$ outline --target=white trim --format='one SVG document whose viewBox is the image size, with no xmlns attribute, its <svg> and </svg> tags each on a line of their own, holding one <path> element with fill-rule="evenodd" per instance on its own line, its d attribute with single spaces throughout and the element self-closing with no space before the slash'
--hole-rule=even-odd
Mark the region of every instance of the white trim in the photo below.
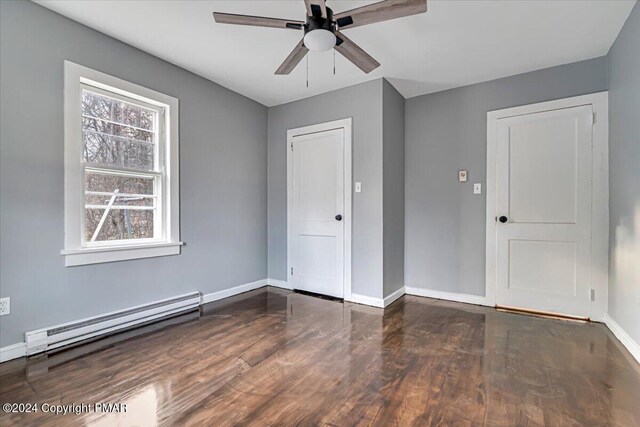
<svg viewBox="0 0 640 427">
<path fill-rule="evenodd" d="M 634 341 L 614 319 L 607 314 L 605 314 L 604 318 L 604 322 L 611 331 L 615 336 L 632 355 L 639 364 L 640 362 L 640 344 Z"/>
<path fill-rule="evenodd" d="M 25 342 L 21 342 L 14 344 L 10 345 L 0 348 L 0 363 L 14 359 L 26 356 L 26 346 Z"/>
<path fill-rule="evenodd" d="M 268 279 L 262 279 L 257 281 L 249 283 L 244 284 L 220 291 L 202 295 L 201 304 L 204 304 L 223 299 L 266 286 L 268 283 Z"/>
<path fill-rule="evenodd" d="M 344 300 L 345 301 L 365 305 L 381 308 L 384 308 L 385 304 L 383 299 L 369 296 L 351 293 L 349 298 L 345 297 Z"/>
<path fill-rule="evenodd" d="M 329 122 L 287 130 L 287 166 L 287 276 L 290 275 L 292 264 L 291 253 L 288 249 L 292 246 L 290 232 L 291 228 L 292 204 L 292 159 L 290 147 L 293 141 L 293 137 L 308 134 L 338 129 L 342 128 L 344 132 L 344 245 L 343 298 L 348 301 L 351 295 L 352 283 L 352 224 L 353 220 L 352 215 L 352 189 L 353 185 L 352 180 L 352 118 L 347 118 Z"/>
<path fill-rule="evenodd" d="M 60 253 L 65 256 L 65 265 L 69 266 L 180 254 L 179 213 L 179 141 L 178 122 L 179 103 L 178 99 L 144 87 L 68 61 L 64 61 L 64 170 L 65 184 L 64 189 L 65 229 L 64 249 Z M 87 86 L 99 93 L 106 90 L 110 96 L 117 98 L 124 96 L 141 104 L 146 108 L 158 109 L 158 128 L 153 130 L 158 133 L 158 149 L 156 159 L 161 168 L 151 172 L 127 171 L 121 172 L 134 175 L 155 176 L 158 193 L 164 197 L 158 197 L 160 233 L 151 240 L 159 245 L 142 244 L 138 241 L 132 244 L 108 242 L 103 245 L 84 244 L 82 225 L 84 221 L 83 170 L 90 167 L 81 163 L 82 144 L 79 99 L 82 88 Z M 98 251 L 88 246 L 99 246 L 104 251 Z"/>
<path fill-rule="evenodd" d="M 64 250 L 60 253 L 65 256 L 65 266 L 73 266 L 136 259 L 180 254 L 180 248 L 183 244 L 181 241 L 174 243 L 155 243 L 126 246 L 110 247 L 92 248 L 73 250 Z"/>
<path fill-rule="evenodd" d="M 495 304 L 490 303 L 485 297 L 476 295 L 459 293 L 440 291 L 422 288 L 405 286 L 405 292 L 407 295 L 411 295 L 444 300 L 470 304 L 488 306 L 492 307 Z"/>
<path fill-rule="evenodd" d="M 381 308 L 385 308 L 405 294 L 405 287 L 402 287 L 391 294 L 384 298 L 378 298 L 365 295 L 357 294 L 352 293 L 349 298 L 344 297 L 344 301 L 349 302 L 365 305 Z"/>
<path fill-rule="evenodd" d="M 383 303 L 384 307 L 386 307 L 404 295 L 405 295 L 405 288 L 403 285 L 401 288 L 395 291 L 386 297 L 384 298 Z"/>
<path fill-rule="evenodd" d="M 270 286 L 276 287 L 289 290 L 292 290 L 292 288 L 287 281 L 276 279 L 268 278 L 267 281 L 267 285 Z"/>
<path fill-rule="evenodd" d="M 609 223 L 609 197 L 608 178 L 609 174 L 608 157 L 608 91 L 493 111 L 487 112 L 487 156 L 486 197 L 486 250 L 485 305 L 495 306 L 496 300 L 497 261 L 496 252 L 496 192 L 495 188 L 496 176 L 496 151 L 497 121 L 502 118 L 587 105 L 592 105 L 595 118 L 593 127 L 592 178 L 592 249 L 591 287 L 596 290 L 596 300 L 590 302 L 590 320 L 603 321 L 607 313 L 608 301 Z"/>
</svg>

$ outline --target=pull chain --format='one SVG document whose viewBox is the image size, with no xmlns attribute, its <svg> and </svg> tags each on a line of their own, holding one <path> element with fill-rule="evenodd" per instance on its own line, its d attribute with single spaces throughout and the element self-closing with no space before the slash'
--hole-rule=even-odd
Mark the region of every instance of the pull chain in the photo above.
<svg viewBox="0 0 640 427">
<path fill-rule="evenodd" d="M 337 74 L 336 73 L 335 58 L 335 47 L 333 50 L 333 75 Z"/>
<path fill-rule="evenodd" d="M 307 53 L 306 58 L 306 86 L 308 89 L 309 85 L 309 56 Z"/>
</svg>

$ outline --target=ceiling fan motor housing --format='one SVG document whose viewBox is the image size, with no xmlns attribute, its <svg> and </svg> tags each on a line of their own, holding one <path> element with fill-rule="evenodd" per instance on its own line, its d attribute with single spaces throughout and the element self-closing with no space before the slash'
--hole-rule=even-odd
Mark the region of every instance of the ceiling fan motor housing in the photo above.
<svg viewBox="0 0 640 427">
<path fill-rule="evenodd" d="M 309 32 L 320 29 L 328 30 L 332 33 L 335 33 L 335 23 L 333 19 L 333 11 L 328 6 L 326 9 L 327 18 L 323 18 L 321 15 L 320 8 L 314 8 L 312 4 L 313 16 L 307 16 L 307 20 L 304 29 L 305 35 Z"/>
</svg>

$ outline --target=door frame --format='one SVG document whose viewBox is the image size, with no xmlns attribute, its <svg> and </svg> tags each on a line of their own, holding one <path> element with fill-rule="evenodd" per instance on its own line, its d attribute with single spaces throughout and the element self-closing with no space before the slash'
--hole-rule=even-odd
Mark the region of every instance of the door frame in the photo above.
<svg viewBox="0 0 640 427">
<path fill-rule="evenodd" d="M 550 111 L 580 106 L 591 105 L 593 109 L 592 146 L 592 179 L 591 238 L 592 242 L 591 255 L 590 288 L 595 291 L 595 299 L 589 297 L 589 311 L 591 320 L 604 321 L 608 306 L 609 223 L 609 183 L 608 138 L 608 91 L 538 103 L 487 112 L 487 156 L 486 179 L 486 280 L 485 299 L 488 305 L 496 305 L 497 269 L 497 228 L 495 218 L 497 214 L 496 203 L 496 148 L 498 119 L 540 112 Z"/>
<path fill-rule="evenodd" d="M 346 301 L 351 298 L 352 274 L 352 203 L 352 117 L 303 127 L 287 130 L 287 255 L 287 274 L 288 282 L 291 275 L 292 259 L 290 248 L 292 247 L 291 221 L 292 215 L 292 190 L 293 186 L 292 165 L 292 150 L 293 138 L 297 136 L 339 129 L 343 129 L 344 135 L 343 151 L 344 173 L 343 189 L 344 193 L 344 246 L 343 297 Z"/>
</svg>

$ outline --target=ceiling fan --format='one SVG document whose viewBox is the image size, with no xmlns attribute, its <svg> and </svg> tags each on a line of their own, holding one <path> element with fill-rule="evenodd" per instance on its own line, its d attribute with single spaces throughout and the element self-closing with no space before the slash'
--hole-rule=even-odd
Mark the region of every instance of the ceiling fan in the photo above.
<svg viewBox="0 0 640 427">
<path fill-rule="evenodd" d="M 424 13 L 427 9 L 426 0 L 386 0 L 335 14 L 331 9 L 325 5 L 325 0 L 304 0 L 307 13 L 306 22 L 274 18 L 213 12 L 213 16 L 217 23 L 257 26 L 298 30 L 304 30 L 304 37 L 297 45 L 276 71 L 276 75 L 288 75 L 306 55 L 309 50 L 316 51 L 326 51 L 333 48 L 354 64 L 364 72 L 369 73 L 381 64 L 342 33 L 341 30 L 417 14 Z"/>
</svg>

